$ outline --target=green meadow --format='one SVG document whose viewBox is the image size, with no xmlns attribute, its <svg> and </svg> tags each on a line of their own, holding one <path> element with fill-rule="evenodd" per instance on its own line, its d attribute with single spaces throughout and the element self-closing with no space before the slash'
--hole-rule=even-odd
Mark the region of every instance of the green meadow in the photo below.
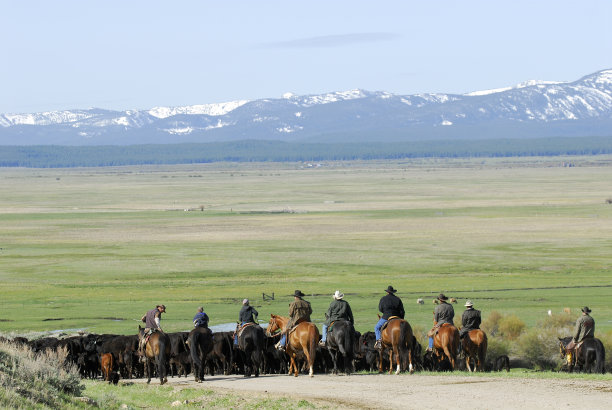
<svg viewBox="0 0 612 410">
<path fill-rule="evenodd" d="M 418 330 L 431 327 L 434 297 L 441 292 L 460 301 L 455 310 L 459 316 L 468 297 L 485 316 L 493 310 L 519 316 L 530 328 L 546 317 L 548 309 L 558 315 L 568 306 L 576 316 L 581 306 L 589 305 L 597 322 L 597 333 L 612 330 L 612 156 L 562 158 L 426 159 L 391 161 L 300 163 L 233 163 L 103 168 L 41 169 L 0 168 L 0 332 L 11 334 L 82 329 L 88 332 L 135 334 L 141 315 L 161 302 L 168 307 L 161 324 L 168 331 L 189 330 L 197 307 L 203 305 L 213 325 L 236 321 L 242 298 L 250 298 L 264 320 L 272 313 L 285 315 L 295 289 L 302 290 L 314 307 L 313 320 L 321 322 L 334 290 L 342 290 L 353 307 L 358 331 L 372 330 L 377 320 L 377 303 L 387 285 L 393 285 L 404 302 L 407 320 Z M 263 300 L 262 294 L 274 295 L 274 300 Z"/>
</svg>

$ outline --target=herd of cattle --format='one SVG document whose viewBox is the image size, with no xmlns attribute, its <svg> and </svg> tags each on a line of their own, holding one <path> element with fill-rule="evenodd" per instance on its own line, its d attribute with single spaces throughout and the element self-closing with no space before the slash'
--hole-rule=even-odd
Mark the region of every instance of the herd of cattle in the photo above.
<svg viewBox="0 0 612 410">
<path fill-rule="evenodd" d="M 63 338 L 47 337 L 31 340 L 21 337 L 5 341 L 28 346 L 35 352 L 60 349 L 66 349 L 66 363 L 75 365 L 83 378 L 99 378 L 116 383 L 120 378 L 127 379 L 144 377 L 144 366 L 137 353 L 138 335 L 87 334 Z M 244 361 L 240 352 L 233 344 L 233 332 L 213 332 L 213 348 L 207 355 L 204 366 L 206 374 L 244 374 Z M 340 369 L 345 372 L 356 371 L 377 371 L 379 363 L 379 351 L 374 348 L 375 336 L 372 331 L 361 334 L 357 332 L 351 369 Z M 171 343 L 171 349 L 167 364 L 170 376 L 187 376 L 191 371 L 192 361 L 187 340 L 189 332 L 167 333 Z M 285 352 L 279 350 L 274 347 L 281 335 L 270 336 L 266 335 L 259 372 L 263 374 L 287 374 L 289 359 Z M 427 354 L 423 355 L 421 345 L 417 342 L 415 346 L 416 370 L 447 370 L 443 363 L 438 363 L 433 360 Z M 316 352 L 315 373 L 329 373 L 333 367 L 331 356 L 325 347 L 318 346 Z"/>
</svg>

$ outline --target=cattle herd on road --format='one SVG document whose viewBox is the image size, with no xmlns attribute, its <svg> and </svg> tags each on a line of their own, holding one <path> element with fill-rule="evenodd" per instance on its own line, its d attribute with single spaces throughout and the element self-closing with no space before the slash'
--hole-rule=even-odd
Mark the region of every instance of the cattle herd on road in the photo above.
<svg viewBox="0 0 612 410">
<path fill-rule="evenodd" d="M 83 378 L 100 378 L 115 383 L 120 379 L 140 378 L 144 376 L 144 365 L 137 354 L 138 342 L 138 335 L 85 334 L 61 338 L 47 337 L 30 340 L 20 337 L 1 340 L 27 346 L 35 352 L 42 352 L 48 349 L 66 349 L 66 363 L 75 365 Z M 242 356 L 233 343 L 233 332 L 213 332 L 213 349 L 207 354 L 205 362 L 205 373 L 209 375 L 222 374 L 244 374 L 244 365 Z M 344 372 L 359 371 L 378 371 L 379 352 L 374 348 L 375 336 L 373 332 L 360 333 L 356 331 L 354 355 L 350 369 L 339 369 Z M 187 340 L 189 332 L 167 333 L 171 342 L 171 351 L 167 363 L 168 375 L 174 377 L 187 376 L 191 371 L 192 361 Z M 263 374 L 287 374 L 289 358 L 283 351 L 277 350 L 274 346 L 281 335 L 266 336 L 259 372 Z M 416 343 L 415 366 L 417 370 L 447 370 L 444 363 L 435 363 L 429 359 L 427 354 L 423 355 L 420 344 Z M 329 373 L 333 367 L 331 356 L 325 347 L 318 346 L 314 373 Z"/>
</svg>

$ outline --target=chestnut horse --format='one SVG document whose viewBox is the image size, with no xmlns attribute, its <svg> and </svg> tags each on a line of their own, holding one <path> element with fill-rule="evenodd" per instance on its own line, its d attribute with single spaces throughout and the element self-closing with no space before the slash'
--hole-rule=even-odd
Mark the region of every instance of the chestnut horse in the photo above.
<svg viewBox="0 0 612 410">
<path fill-rule="evenodd" d="M 169 359 L 171 347 L 170 339 L 167 334 L 161 331 L 155 331 L 149 338 L 146 344 L 145 351 L 145 371 L 148 378 L 147 383 L 150 383 L 152 371 L 151 366 L 153 360 L 155 361 L 157 372 L 160 379 L 160 384 L 164 385 L 167 381 L 167 374 L 166 363 Z M 139 338 L 144 337 L 144 329 L 139 325 Z"/>
<path fill-rule="evenodd" d="M 316 326 L 311 322 L 300 322 L 294 330 L 287 337 L 286 353 L 290 356 L 290 363 L 289 374 L 293 371 L 296 378 L 300 372 L 296 361 L 298 354 L 303 353 L 307 361 L 309 368 L 309 374 L 312 378 L 314 374 L 313 368 L 316 355 L 316 350 L 320 335 Z M 266 331 L 268 336 L 272 336 L 275 331 L 279 330 L 285 331 L 289 318 L 272 314 Z"/>
<path fill-rule="evenodd" d="M 389 320 L 381 335 L 382 348 L 379 354 L 379 372 L 383 372 L 383 352 L 385 347 L 389 349 L 389 374 L 391 374 L 393 369 L 393 358 L 395 355 L 396 363 L 396 370 L 395 374 L 399 374 L 402 369 L 405 368 L 405 361 L 407 356 L 409 363 L 409 370 L 411 374 L 414 372 L 412 361 L 413 341 L 413 334 L 411 326 L 406 320 L 399 318 L 395 318 Z"/>
<path fill-rule="evenodd" d="M 484 371 L 487 348 L 488 343 L 486 333 L 479 329 L 474 329 L 467 333 L 462 340 L 462 345 L 468 371 Z M 473 358 L 475 365 L 474 369 L 471 368 L 471 362 Z"/>
<path fill-rule="evenodd" d="M 443 323 L 434 337 L 434 350 L 437 356 L 446 356 L 451 364 L 451 370 L 455 369 L 456 356 L 458 352 L 460 340 L 459 332 L 455 326 L 448 323 Z"/>
</svg>

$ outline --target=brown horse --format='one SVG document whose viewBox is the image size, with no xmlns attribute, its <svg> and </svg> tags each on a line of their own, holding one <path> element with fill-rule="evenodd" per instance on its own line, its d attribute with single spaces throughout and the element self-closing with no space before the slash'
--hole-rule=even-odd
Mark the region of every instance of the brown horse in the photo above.
<svg viewBox="0 0 612 410">
<path fill-rule="evenodd" d="M 488 343 L 486 333 L 479 329 L 474 329 L 467 333 L 462 340 L 462 345 L 468 371 L 484 371 L 487 348 Z M 471 369 L 471 363 L 473 359 L 475 364 L 475 369 Z"/>
<path fill-rule="evenodd" d="M 320 338 L 319 332 L 316 326 L 311 322 L 302 322 L 297 325 L 296 329 L 287 336 L 286 352 L 290 358 L 290 362 L 289 375 L 293 370 L 295 378 L 299 375 L 299 370 L 296 361 L 298 354 L 303 353 L 307 361 L 309 368 L 309 374 L 312 378 L 314 374 L 313 368 L 316 355 L 316 350 L 318 342 Z M 285 331 L 289 318 L 272 314 L 266 332 L 269 337 L 278 329 Z"/>
<path fill-rule="evenodd" d="M 393 358 L 395 355 L 396 363 L 396 370 L 395 374 L 399 374 L 402 369 L 405 369 L 405 361 L 407 356 L 409 363 L 409 370 L 411 374 L 414 372 L 412 361 L 413 345 L 412 347 L 413 335 L 412 328 L 406 320 L 399 318 L 395 318 L 388 321 L 386 326 L 381 334 L 382 348 L 379 354 L 379 372 L 383 372 L 383 352 L 385 347 L 389 349 L 389 375 L 393 370 Z"/>
<path fill-rule="evenodd" d="M 150 383 L 152 371 L 151 366 L 152 362 L 155 361 L 157 372 L 160 379 L 160 384 L 164 385 L 167 381 L 167 374 L 166 363 L 169 358 L 171 345 L 169 336 L 160 331 L 155 331 L 149 338 L 145 347 L 145 369 L 148 378 L 147 383 Z M 139 339 L 144 337 L 144 329 L 139 325 Z"/>
<path fill-rule="evenodd" d="M 455 326 L 448 323 L 443 323 L 434 337 L 434 351 L 437 356 L 446 356 L 451 364 L 451 370 L 455 369 L 456 356 L 457 356 L 460 340 L 459 332 Z"/>
</svg>

